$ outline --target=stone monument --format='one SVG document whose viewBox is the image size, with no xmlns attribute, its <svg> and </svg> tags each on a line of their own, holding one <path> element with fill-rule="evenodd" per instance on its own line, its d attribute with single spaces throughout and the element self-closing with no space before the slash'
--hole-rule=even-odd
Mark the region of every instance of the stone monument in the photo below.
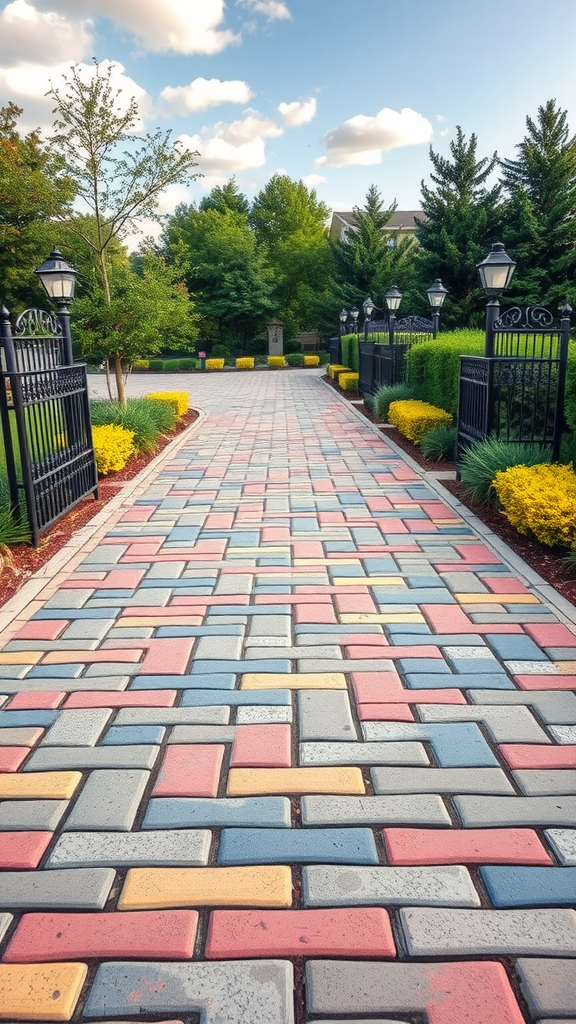
<svg viewBox="0 0 576 1024">
<path fill-rule="evenodd" d="M 268 334 L 269 355 L 274 356 L 283 356 L 283 332 L 284 322 L 277 320 L 273 320 L 267 324 Z"/>
</svg>

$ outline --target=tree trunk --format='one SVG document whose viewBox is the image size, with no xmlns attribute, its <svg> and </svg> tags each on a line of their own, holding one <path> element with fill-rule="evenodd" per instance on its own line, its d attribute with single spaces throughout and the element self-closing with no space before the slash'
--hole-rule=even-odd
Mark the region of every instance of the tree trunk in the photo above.
<svg viewBox="0 0 576 1024">
<path fill-rule="evenodd" d="M 114 365 L 116 385 L 118 396 L 118 400 L 123 407 L 126 407 L 125 389 L 122 368 L 122 358 L 121 354 L 117 352 L 115 356 L 115 360 Z"/>
</svg>

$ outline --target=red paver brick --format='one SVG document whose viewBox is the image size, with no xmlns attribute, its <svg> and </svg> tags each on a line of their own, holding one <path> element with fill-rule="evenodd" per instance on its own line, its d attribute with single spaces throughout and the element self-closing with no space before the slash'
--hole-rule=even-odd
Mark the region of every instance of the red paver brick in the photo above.
<svg viewBox="0 0 576 1024">
<path fill-rule="evenodd" d="M 19 768 L 25 759 L 30 753 L 30 748 L 26 746 L 0 746 L 0 772 L 16 772 Z"/>
<path fill-rule="evenodd" d="M 135 707 L 173 707 L 176 701 L 178 690 L 168 690 L 126 691 L 82 691 L 70 694 L 64 706 L 65 709 L 76 708 L 90 708 L 101 707 L 112 708 Z"/>
<path fill-rule="evenodd" d="M 352 678 L 353 688 L 358 704 L 407 703 L 411 704 L 432 703 L 455 704 L 465 704 L 466 700 L 461 691 L 456 689 L 426 689 L 410 690 L 403 687 L 400 679 L 396 672 L 392 671 L 387 672 L 352 672 Z"/>
<path fill-rule="evenodd" d="M 335 624 L 337 620 L 332 604 L 323 604 L 299 603 L 295 605 L 294 616 L 294 621 L 299 624 L 306 623 Z"/>
<path fill-rule="evenodd" d="M 358 594 L 349 593 L 336 595 L 334 601 L 337 610 L 339 614 L 353 613 L 364 614 L 377 614 L 379 610 L 370 593 Z"/>
<path fill-rule="evenodd" d="M 112 589 L 133 590 L 137 588 L 146 574 L 146 570 L 142 569 L 117 569 L 109 571 L 102 580 L 98 580 L 90 579 L 90 585 L 89 589 Z M 65 581 L 60 585 L 64 589 L 87 589 L 87 584 L 85 578 L 76 574 L 74 577 Z"/>
<path fill-rule="evenodd" d="M 366 497 L 366 505 L 371 512 L 384 511 L 391 511 L 393 507 L 389 500 L 384 497 Z"/>
<path fill-rule="evenodd" d="M 195 638 L 181 637 L 180 638 L 154 639 L 150 641 L 142 667 L 142 674 L 175 674 L 182 675 L 186 673 L 190 660 L 193 647 L 196 642 Z"/>
<path fill-rule="evenodd" d="M 66 619 L 60 620 L 32 620 L 24 624 L 17 632 L 14 636 L 13 640 L 56 640 L 70 624 L 70 621 Z"/>
<path fill-rule="evenodd" d="M 402 518 L 398 517 L 399 518 L 387 518 L 378 520 L 378 524 L 379 528 L 384 535 L 390 534 L 397 535 L 409 533 L 406 523 Z"/>
<path fill-rule="evenodd" d="M 296 540 L 292 542 L 292 552 L 294 558 L 305 558 L 309 559 L 314 558 L 323 559 L 325 556 L 323 545 L 320 541 L 300 541 Z"/>
<path fill-rule="evenodd" d="M 156 797 L 181 796 L 212 797 L 217 795 L 221 767 L 225 749 L 223 744 L 175 744 L 167 747 L 152 795 Z"/>
<path fill-rule="evenodd" d="M 408 529 L 410 533 L 438 533 L 438 528 L 436 524 L 428 520 L 422 519 L 416 520 L 405 520 Z"/>
<path fill-rule="evenodd" d="M 211 912 L 206 947 L 207 959 L 228 959 L 248 957 L 302 956 L 306 957 L 327 955 L 381 957 L 394 957 L 396 952 L 388 915 L 385 910 L 379 908 L 269 911 L 218 910 Z"/>
<path fill-rule="evenodd" d="M 148 557 L 156 555 L 164 542 L 166 538 L 156 539 L 152 538 L 136 543 L 131 543 L 128 548 L 126 554 L 134 557 L 138 557 L 144 561 L 148 559 Z"/>
<path fill-rule="evenodd" d="M 263 528 L 261 532 L 261 543 L 278 543 L 289 544 L 291 535 L 289 527 L 285 526 L 269 526 Z"/>
<path fill-rule="evenodd" d="M 484 577 L 481 582 L 487 586 L 489 590 L 493 593 L 511 594 L 512 593 L 530 593 L 529 589 L 518 579 L 500 576 L 498 577 Z"/>
<path fill-rule="evenodd" d="M 31 913 L 23 916 L 3 957 L 4 962 L 25 963 L 92 958 L 149 958 L 154 960 L 175 959 L 187 959 L 192 957 L 198 920 L 197 910 L 186 910 L 92 913 Z"/>
<path fill-rule="evenodd" d="M 359 721 L 414 721 L 414 716 L 408 704 L 390 703 L 382 703 L 380 704 L 357 704 L 357 710 Z"/>
<path fill-rule="evenodd" d="M 500 558 L 486 546 L 482 544 L 455 544 L 453 549 L 469 564 L 480 564 L 484 565 L 497 564 L 501 564 Z"/>
<path fill-rule="evenodd" d="M 55 709 L 59 706 L 66 696 L 66 692 L 48 691 L 30 691 L 15 694 L 5 706 L 4 710 L 30 710 Z"/>
<path fill-rule="evenodd" d="M 234 767 L 291 767 L 291 729 L 289 724 L 246 724 L 237 726 L 230 761 L 230 765 Z"/>
<path fill-rule="evenodd" d="M 557 624 L 533 623 L 535 624 L 524 624 L 524 630 L 537 643 L 544 647 L 576 647 L 576 635 L 564 625 L 559 623 Z"/>
<path fill-rule="evenodd" d="M 513 677 L 519 688 L 524 690 L 559 689 L 576 690 L 576 675 L 560 674 L 544 674 L 540 675 L 532 674 L 520 674 Z"/>
<path fill-rule="evenodd" d="M 421 509 L 432 518 L 437 519 L 451 519 L 460 522 L 460 517 L 458 517 L 454 510 L 448 507 L 447 505 L 440 501 L 421 501 L 419 504 Z"/>
<path fill-rule="evenodd" d="M 217 530 L 222 529 L 231 529 L 234 522 L 234 513 L 212 513 L 207 516 L 202 529 L 210 530 L 211 529 Z"/>
<path fill-rule="evenodd" d="M 119 522 L 147 522 L 157 509 L 157 505 L 151 505 L 147 506 L 143 505 L 135 505 L 124 514 Z"/>
<path fill-rule="evenodd" d="M 318 521 L 321 526 L 332 525 L 344 525 L 345 521 L 344 513 L 340 512 L 324 512 L 318 511 Z"/>
<path fill-rule="evenodd" d="M 53 833 L 48 831 L 7 831 L 0 833 L 0 868 L 4 870 L 32 870 L 37 867 L 45 851 L 52 839 Z"/>
<path fill-rule="evenodd" d="M 559 769 L 563 768 L 576 769 L 576 745 L 520 744 L 509 743 L 511 744 L 500 744 L 498 748 L 511 769 Z"/>
<path fill-rule="evenodd" d="M 505 864 L 546 865 L 554 863 L 533 829 L 514 828 L 459 829 L 447 830 L 423 828 L 387 828 L 383 831 L 389 863 L 393 865 L 477 864 Z"/>
<path fill-rule="evenodd" d="M 420 609 L 434 631 L 441 634 L 454 634 L 463 633 L 472 634 L 523 633 L 522 627 L 518 624 L 497 623 L 480 625 L 472 622 L 458 605 L 444 605 L 422 604 Z M 490 611 L 489 606 L 486 611 Z"/>
<path fill-rule="evenodd" d="M 370 647 L 379 649 L 384 648 L 389 648 L 390 644 L 387 638 L 382 634 L 376 634 L 372 633 L 364 634 L 345 634 L 338 638 L 337 643 L 341 646 L 345 646 L 351 649 Z M 383 656 L 380 652 L 377 657 Z M 355 657 L 355 655 L 350 655 L 350 657 Z M 330 640 L 333 642 L 331 636 Z"/>
</svg>

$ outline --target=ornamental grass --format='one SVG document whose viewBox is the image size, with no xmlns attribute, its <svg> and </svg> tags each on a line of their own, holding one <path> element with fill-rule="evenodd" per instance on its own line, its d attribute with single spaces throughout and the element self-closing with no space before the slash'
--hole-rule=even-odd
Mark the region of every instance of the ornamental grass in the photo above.
<svg viewBox="0 0 576 1024">
<path fill-rule="evenodd" d="M 130 398 L 124 407 L 118 401 L 106 400 L 95 400 L 90 403 L 90 408 L 92 424 L 96 426 L 111 425 L 121 426 L 133 433 L 134 446 L 138 452 L 152 451 L 161 435 L 173 429 L 176 423 L 177 415 L 173 404 L 164 400 L 150 400 L 146 398 Z"/>
<path fill-rule="evenodd" d="M 134 443 L 134 432 L 114 424 L 105 424 L 93 426 L 93 443 L 98 474 L 104 476 L 113 471 L 117 471 L 123 468 L 136 450 Z"/>
<path fill-rule="evenodd" d="M 421 442 L 426 433 L 434 427 L 444 424 L 452 424 L 452 414 L 425 402 L 411 399 L 392 402 L 389 407 L 388 420 L 407 438 L 417 445 Z"/>
<path fill-rule="evenodd" d="M 522 535 L 532 535 L 541 543 L 547 546 L 576 547 L 576 475 L 571 465 L 545 464 L 529 466 L 518 465 L 496 474 L 493 484 L 505 517 Z"/>
</svg>

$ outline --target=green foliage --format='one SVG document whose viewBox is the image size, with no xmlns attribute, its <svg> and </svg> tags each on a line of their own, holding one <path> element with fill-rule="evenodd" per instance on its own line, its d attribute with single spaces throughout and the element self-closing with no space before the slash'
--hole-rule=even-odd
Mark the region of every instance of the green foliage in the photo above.
<svg viewBox="0 0 576 1024">
<path fill-rule="evenodd" d="M 150 359 L 149 362 L 149 370 L 156 372 L 162 372 L 164 368 L 164 364 L 162 360 L 158 359 Z"/>
<path fill-rule="evenodd" d="M 398 384 L 380 387 L 374 396 L 374 411 L 379 418 L 385 421 L 388 420 L 389 407 L 392 402 L 408 400 L 414 397 L 413 391 L 407 384 L 400 383 Z"/>
<path fill-rule="evenodd" d="M 215 186 L 208 195 L 204 196 L 200 202 L 199 209 L 202 213 L 209 210 L 214 210 L 219 213 L 224 213 L 230 211 L 244 216 L 248 215 L 250 207 L 247 198 L 243 194 L 239 192 L 237 183 L 234 175 L 229 181 L 222 186 Z"/>
<path fill-rule="evenodd" d="M 433 428 L 424 435 L 420 445 L 420 449 L 425 458 L 436 461 L 454 461 L 457 438 L 457 427 L 444 424 Z"/>
<path fill-rule="evenodd" d="M 484 351 L 484 332 L 477 330 L 462 330 L 443 333 L 439 335 L 437 339 L 413 346 L 406 355 L 408 378 L 415 397 L 441 408 L 455 416 L 457 412 L 459 369 L 459 358 L 460 354 L 482 355 Z"/>
<path fill-rule="evenodd" d="M 473 133 L 468 142 L 462 130 L 458 125 L 456 137 L 450 144 L 451 160 L 430 149 L 432 188 L 422 182 L 422 209 L 424 216 L 418 223 L 417 235 L 420 246 L 417 252 L 419 279 L 423 292 L 438 275 L 449 292 L 442 314 L 442 321 L 448 326 L 469 325 L 481 315 L 485 301 L 477 280 L 476 263 L 484 257 L 499 234 L 501 222 L 500 185 L 486 186 L 497 165 L 497 154 L 477 160 L 477 137 Z"/>
<path fill-rule="evenodd" d="M 375 395 L 366 394 L 363 398 L 364 404 L 367 410 L 373 414 L 375 413 Z"/>
<path fill-rule="evenodd" d="M 226 346 L 222 344 L 216 344 L 212 346 L 210 354 L 210 358 L 222 358 L 226 359 L 230 358 L 231 354 L 230 349 Z"/>
<path fill-rule="evenodd" d="M 349 334 L 341 336 L 341 344 L 342 362 L 356 372 L 359 372 L 359 335 L 353 334 Z"/>
<path fill-rule="evenodd" d="M 460 479 L 467 491 L 478 501 L 495 503 L 496 499 L 493 483 L 496 473 L 518 465 L 531 466 L 551 461 L 551 451 L 549 447 L 535 443 L 513 443 L 491 438 L 470 446 L 462 455 L 459 465 Z"/>
<path fill-rule="evenodd" d="M 304 364 L 304 357 L 302 353 L 288 353 L 285 357 L 287 365 L 291 366 L 302 367 Z"/>
<path fill-rule="evenodd" d="M 568 349 L 567 376 L 566 383 L 565 416 L 567 422 L 573 430 L 576 430 L 576 341 L 570 341 Z"/>
<path fill-rule="evenodd" d="M 19 521 L 14 515 L 10 504 L 2 502 L 0 505 L 0 547 L 4 545 L 13 545 L 23 543 L 28 543 L 32 540 L 28 525 L 23 521 Z M 1 568 L 2 558 L 0 553 L 0 570 Z"/>
<path fill-rule="evenodd" d="M 90 405 L 91 415 L 93 425 L 116 425 L 133 432 L 136 451 L 153 451 L 159 436 L 174 428 L 176 421 L 176 411 L 170 403 L 142 398 L 127 399 L 126 406 L 122 406 L 119 402 L 103 400 L 92 401 Z"/>
<path fill-rule="evenodd" d="M 199 363 L 197 359 L 191 358 L 183 358 L 178 361 L 178 369 L 182 371 L 191 371 L 197 369 Z"/>
<path fill-rule="evenodd" d="M 302 353 L 302 343 L 294 339 L 289 339 L 284 341 L 284 354 L 297 353 Z"/>
</svg>

